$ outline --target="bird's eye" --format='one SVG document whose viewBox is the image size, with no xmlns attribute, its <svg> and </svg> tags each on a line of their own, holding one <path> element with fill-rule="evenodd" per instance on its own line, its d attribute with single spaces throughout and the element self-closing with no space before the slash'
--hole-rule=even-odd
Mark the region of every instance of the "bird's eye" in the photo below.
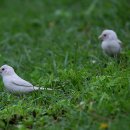
<svg viewBox="0 0 130 130">
<path fill-rule="evenodd" d="M 106 37 L 108 35 L 104 34 L 103 36 Z"/>
<path fill-rule="evenodd" d="M 3 71 L 6 69 L 2 68 L 2 72 Z"/>
</svg>

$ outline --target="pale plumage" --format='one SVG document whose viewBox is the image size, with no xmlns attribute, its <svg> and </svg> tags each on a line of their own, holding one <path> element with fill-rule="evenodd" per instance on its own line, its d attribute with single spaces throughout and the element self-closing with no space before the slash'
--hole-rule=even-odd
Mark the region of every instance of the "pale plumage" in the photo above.
<svg viewBox="0 0 130 130">
<path fill-rule="evenodd" d="M 9 91 L 13 93 L 27 93 L 38 90 L 53 90 L 49 88 L 38 87 L 34 86 L 30 83 L 21 78 L 17 75 L 12 67 L 7 65 L 3 65 L 0 69 L 0 73 L 3 79 L 3 81 L 5 88 Z"/>
<path fill-rule="evenodd" d="M 100 36 L 99 37 L 100 40 L 101 38 L 102 42 L 101 46 L 103 50 L 107 55 L 112 56 L 116 56 L 120 54 L 121 50 L 121 42 L 118 38 L 116 34 L 113 30 L 104 30 Z"/>
</svg>

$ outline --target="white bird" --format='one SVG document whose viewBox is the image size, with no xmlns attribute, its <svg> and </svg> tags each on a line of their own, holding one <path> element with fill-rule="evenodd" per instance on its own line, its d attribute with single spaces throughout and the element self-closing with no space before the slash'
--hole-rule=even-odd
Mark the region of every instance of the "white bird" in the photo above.
<svg viewBox="0 0 130 130">
<path fill-rule="evenodd" d="M 102 42 L 101 46 L 103 50 L 107 55 L 116 57 L 117 56 L 120 54 L 121 50 L 121 42 L 118 38 L 116 33 L 112 30 L 104 30 L 99 37 L 100 40 L 101 38 Z"/>
<path fill-rule="evenodd" d="M 38 87 L 34 86 L 30 83 L 21 78 L 17 75 L 12 67 L 8 65 L 3 65 L 0 69 L 0 73 L 2 77 L 3 81 L 5 87 L 9 92 L 18 94 L 23 93 L 28 93 L 33 91 L 42 90 L 53 90 L 49 88 Z"/>
</svg>

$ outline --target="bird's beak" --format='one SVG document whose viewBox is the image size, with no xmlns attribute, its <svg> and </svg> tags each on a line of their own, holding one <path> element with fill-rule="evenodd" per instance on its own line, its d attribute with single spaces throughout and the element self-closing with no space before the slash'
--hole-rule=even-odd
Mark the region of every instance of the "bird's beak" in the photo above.
<svg viewBox="0 0 130 130">
<path fill-rule="evenodd" d="M 98 38 L 98 39 L 102 39 L 102 35 L 101 34 Z"/>
<path fill-rule="evenodd" d="M 2 69 L 0 67 L 0 75 L 2 73 Z"/>
</svg>

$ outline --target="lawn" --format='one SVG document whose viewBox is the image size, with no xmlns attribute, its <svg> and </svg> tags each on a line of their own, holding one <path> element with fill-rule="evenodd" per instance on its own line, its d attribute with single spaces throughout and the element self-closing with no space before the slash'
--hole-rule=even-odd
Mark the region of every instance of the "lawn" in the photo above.
<svg viewBox="0 0 130 130">
<path fill-rule="evenodd" d="M 55 89 L 52 91 L 46 91 L 36 92 L 26 95 L 17 96 L 5 91 L 2 79 L 0 81 L 0 130 L 26 130 L 30 129 L 37 130 L 113 130 L 130 130 L 130 50 L 130 0 L 111 0 L 107 1 L 103 0 L 0 0 L 0 65 L 7 64 L 15 68 L 16 72 L 23 78 L 31 82 L 35 85 L 49 87 Z M 118 61 L 103 54 L 101 48 L 101 41 L 97 40 L 99 35 L 104 29 L 112 29 L 117 32 L 119 38 L 123 43 L 122 58 L 118 59 Z"/>
</svg>

